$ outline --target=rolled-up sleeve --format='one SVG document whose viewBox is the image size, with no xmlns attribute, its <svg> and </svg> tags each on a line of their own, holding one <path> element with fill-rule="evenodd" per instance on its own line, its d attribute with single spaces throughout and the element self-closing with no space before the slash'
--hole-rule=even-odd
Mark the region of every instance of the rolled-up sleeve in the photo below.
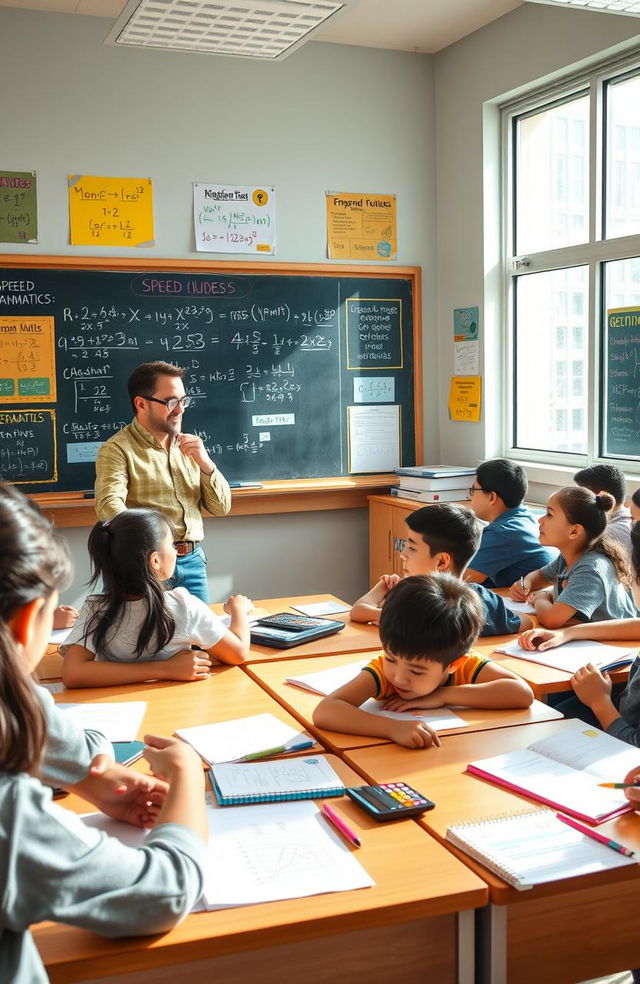
<svg viewBox="0 0 640 984">
<path fill-rule="evenodd" d="M 218 469 L 214 468 L 213 473 L 209 476 L 201 474 L 200 485 L 202 506 L 210 513 L 215 516 L 227 515 L 231 508 L 231 491 L 227 481 Z"/>
<path fill-rule="evenodd" d="M 99 519 L 106 521 L 110 519 L 127 508 L 126 503 L 129 485 L 129 477 L 126 457 L 116 444 L 111 441 L 102 445 L 98 452 L 96 463 L 95 498 L 95 509 Z"/>
</svg>

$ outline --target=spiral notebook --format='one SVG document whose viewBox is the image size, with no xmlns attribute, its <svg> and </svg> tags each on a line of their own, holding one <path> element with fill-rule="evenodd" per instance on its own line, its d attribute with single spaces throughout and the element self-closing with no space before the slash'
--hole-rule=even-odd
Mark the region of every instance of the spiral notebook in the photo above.
<svg viewBox="0 0 640 984">
<path fill-rule="evenodd" d="M 344 785 L 335 771 L 323 756 L 311 756 L 265 763 L 235 764 L 219 764 L 210 769 L 211 782 L 219 805 L 224 806 L 341 796 L 344 792 Z"/>
<path fill-rule="evenodd" d="M 634 858 L 624 856 L 561 822 L 552 811 L 536 809 L 515 814 L 494 817 L 481 821 L 464 823 L 448 827 L 446 840 L 484 865 L 510 885 L 522 891 L 540 884 L 612 869 L 636 863 Z"/>
</svg>

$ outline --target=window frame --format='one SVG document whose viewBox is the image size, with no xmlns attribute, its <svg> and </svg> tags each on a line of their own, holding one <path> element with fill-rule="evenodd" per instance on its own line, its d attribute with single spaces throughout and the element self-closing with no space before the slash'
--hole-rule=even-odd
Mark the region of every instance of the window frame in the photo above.
<svg viewBox="0 0 640 984">
<path fill-rule="evenodd" d="M 636 55 L 606 61 L 588 71 L 549 85 L 530 90 L 526 95 L 501 106 L 503 307 L 504 313 L 503 377 L 505 381 L 502 418 L 504 429 L 502 440 L 506 455 L 526 463 L 576 469 L 595 463 L 614 463 L 631 472 L 640 472 L 640 438 L 637 457 L 602 456 L 604 417 L 602 412 L 604 380 L 601 376 L 605 339 L 605 266 L 606 262 L 640 257 L 640 234 L 605 239 L 607 99 L 607 86 L 640 75 L 640 56 Z M 516 444 L 516 340 L 517 286 L 521 277 L 550 271 L 585 266 L 588 279 L 585 350 L 589 368 L 582 378 L 585 401 L 585 419 L 587 446 L 585 453 L 524 448 Z M 584 95 L 589 97 L 589 141 L 587 158 L 589 167 L 587 243 L 535 252 L 518 254 L 513 251 L 516 240 L 516 176 L 518 122 Z M 570 343 L 570 331 L 568 327 L 567 347 Z"/>
</svg>

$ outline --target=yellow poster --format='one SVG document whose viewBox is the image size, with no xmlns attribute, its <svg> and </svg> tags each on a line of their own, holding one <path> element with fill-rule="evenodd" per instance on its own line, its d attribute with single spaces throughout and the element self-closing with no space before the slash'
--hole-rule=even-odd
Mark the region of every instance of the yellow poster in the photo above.
<svg viewBox="0 0 640 984">
<path fill-rule="evenodd" d="M 449 410 L 450 418 L 457 421 L 478 422 L 480 418 L 481 406 L 481 376 L 453 376 L 451 380 L 449 399 Z"/>
<path fill-rule="evenodd" d="M 54 320 L 52 316 L 14 317 L 2 316 L 0 320 L 0 404 L 39 403 L 51 403 L 56 401 L 55 344 L 54 333 Z"/>
<path fill-rule="evenodd" d="M 363 259 L 371 261 L 395 260 L 397 256 L 396 196 L 365 193 L 326 194 L 327 208 L 327 254 L 329 258 L 345 259 Z"/>
<path fill-rule="evenodd" d="M 70 240 L 72 245 L 148 247 L 155 246 L 154 235 L 152 183 L 151 178 L 131 178 L 84 175 L 68 175 L 70 230 Z"/>
</svg>

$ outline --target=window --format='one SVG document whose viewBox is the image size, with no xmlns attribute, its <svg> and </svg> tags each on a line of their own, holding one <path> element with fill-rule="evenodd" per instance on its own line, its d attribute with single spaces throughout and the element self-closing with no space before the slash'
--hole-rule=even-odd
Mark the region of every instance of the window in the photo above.
<svg viewBox="0 0 640 984">
<path fill-rule="evenodd" d="M 640 123 L 640 60 L 634 61 L 601 67 L 590 74 L 541 92 L 504 109 L 505 160 L 507 168 L 505 230 L 511 390 L 508 453 L 544 463 L 575 465 L 611 458 L 640 461 Z"/>
</svg>

